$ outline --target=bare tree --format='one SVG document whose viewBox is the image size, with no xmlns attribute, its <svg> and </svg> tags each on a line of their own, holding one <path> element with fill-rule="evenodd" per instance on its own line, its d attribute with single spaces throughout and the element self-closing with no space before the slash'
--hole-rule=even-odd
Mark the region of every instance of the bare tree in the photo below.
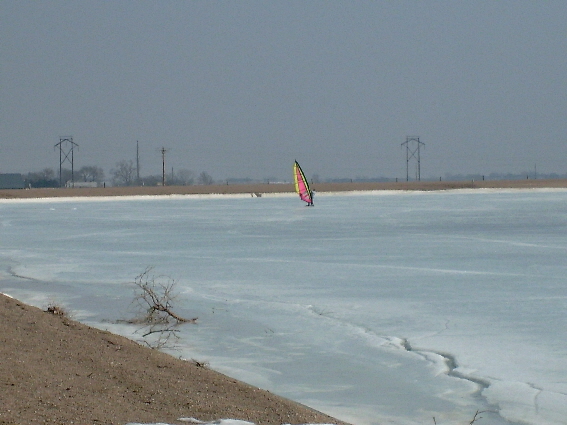
<svg viewBox="0 0 567 425">
<path fill-rule="evenodd" d="M 58 187 L 60 182 L 56 178 L 55 171 L 51 168 L 46 168 L 41 171 L 37 172 L 29 172 L 26 177 L 26 186 L 31 187 Z"/>
<path fill-rule="evenodd" d="M 113 184 L 121 186 L 130 186 L 134 183 L 136 174 L 136 169 L 132 160 L 123 160 L 116 163 L 116 169 L 111 170 L 111 174 L 113 175 Z"/>
<path fill-rule="evenodd" d="M 181 185 L 192 185 L 194 182 L 194 174 L 191 170 L 187 169 L 180 169 L 176 174 L 177 179 Z"/>
<path fill-rule="evenodd" d="M 48 180 L 55 180 L 56 178 L 54 170 L 51 168 L 46 168 L 36 174 L 41 178 Z"/>
<path fill-rule="evenodd" d="M 144 186 L 154 186 L 161 185 L 162 181 L 162 175 L 149 175 L 151 176 L 146 176 L 140 179 L 140 184 Z"/>
<path fill-rule="evenodd" d="M 204 171 L 202 171 L 197 180 L 197 183 L 203 185 L 209 185 L 213 184 L 213 179 L 209 174 Z"/>
<path fill-rule="evenodd" d="M 104 172 L 102 168 L 95 166 L 84 166 L 79 170 L 79 174 L 84 182 L 100 182 L 104 180 Z"/>
<path fill-rule="evenodd" d="M 142 325 L 142 336 L 146 345 L 155 348 L 162 348 L 168 345 L 173 337 L 177 338 L 177 326 L 182 323 L 196 323 L 197 318 L 187 319 L 180 316 L 173 311 L 173 303 L 177 297 L 175 293 L 175 280 L 170 277 L 162 275 L 158 276 L 153 275 L 153 267 L 147 267 L 141 274 L 136 277 L 134 282 L 135 288 L 135 297 L 133 302 L 137 311 L 137 317 L 129 322 Z M 151 335 L 155 338 L 150 343 L 146 338 Z"/>
</svg>

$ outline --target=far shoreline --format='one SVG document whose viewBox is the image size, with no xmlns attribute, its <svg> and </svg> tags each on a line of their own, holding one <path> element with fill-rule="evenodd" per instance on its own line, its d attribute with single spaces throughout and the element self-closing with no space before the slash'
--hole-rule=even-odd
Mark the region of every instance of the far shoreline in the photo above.
<svg viewBox="0 0 567 425">
<path fill-rule="evenodd" d="M 0 190 L 0 199 L 91 197 L 150 196 L 224 194 L 249 194 L 253 196 L 270 193 L 294 193 L 294 186 L 290 183 L 258 183 L 254 184 L 225 184 L 178 186 L 138 186 L 116 187 L 80 188 L 42 188 L 20 189 L 6 189 Z M 311 188 L 317 192 L 391 191 L 437 191 L 461 189 L 532 189 L 555 188 L 567 188 L 567 179 L 527 179 L 521 180 L 440 181 L 366 182 L 328 183 L 313 183 Z"/>
</svg>

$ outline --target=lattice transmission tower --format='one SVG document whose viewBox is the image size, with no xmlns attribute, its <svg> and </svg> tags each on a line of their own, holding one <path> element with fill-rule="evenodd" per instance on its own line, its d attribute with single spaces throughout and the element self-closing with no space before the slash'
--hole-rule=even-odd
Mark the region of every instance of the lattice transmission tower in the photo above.
<svg viewBox="0 0 567 425">
<path fill-rule="evenodd" d="M 73 136 L 61 136 L 59 143 L 55 144 L 54 148 L 59 148 L 60 158 L 59 177 L 60 183 L 60 187 L 63 187 L 62 176 L 62 167 L 65 162 L 69 162 L 71 165 L 71 183 L 74 188 L 74 148 L 79 146 L 77 143 L 73 142 Z"/>
<path fill-rule="evenodd" d="M 406 150 L 406 181 L 409 181 L 409 175 L 410 161 L 415 159 L 416 163 L 416 175 L 415 177 L 417 181 L 420 181 L 420 170 L 421 166 L 420 153 L 420 149 L 422 145 L 424 146 L 425 144 L 419 140 L 419 136 L 407 136 L 405 142 L 401 144 L 402 148 L 405 144 Z"/>
</svg>

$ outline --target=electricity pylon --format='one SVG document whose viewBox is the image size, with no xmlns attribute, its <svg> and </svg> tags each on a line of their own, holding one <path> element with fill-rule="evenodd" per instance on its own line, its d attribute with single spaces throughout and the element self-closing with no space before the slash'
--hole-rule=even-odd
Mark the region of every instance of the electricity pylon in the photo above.
<svg viewBox="0 0 567 425">
<path fill-rule="evenodd" d="M 55 148 L 59 147 L 60 157 L 59 178 L 60 176 L 60 187 L 63 187 L 62 178 L 62 167 L 64 162 L 68 161 L 71 165 L 71 183 L 74 188 L 74 147 L 79 145 L 73 142 L 73 136 L 61 136 L 59 143 L 55 144 Z"/>
<path fill-rule="evenodd" d="M 420 147 L 425 144 L 419 140 L 419 136 L 406 136 L 406 142 L 402 143 L 401 146 L 406 146 L 406 181 L 409 181 L 409 164 L 411 159 L 415 159 L 417 161 L 416 168 L 416 180 L 420 182 Z"/>
</svg>

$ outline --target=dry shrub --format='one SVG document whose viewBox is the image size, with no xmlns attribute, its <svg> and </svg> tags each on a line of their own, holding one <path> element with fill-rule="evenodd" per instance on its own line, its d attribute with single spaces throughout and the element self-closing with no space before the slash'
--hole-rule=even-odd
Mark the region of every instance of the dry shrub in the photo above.
<svg viewBox="0 0 567 425">
<path fill-rule="evenodd" d="M 133 302 L 137 313 L 136 318 L 129 321 L 131 323 L 140 324 L 144 343 L 152 348 L 169 348 L 173 340 L 177 338 L 179 330 L 175 328 L 182 323 L 196 323 L 197 318 L 188 319 L 180 316 L 174 312 L 173 303 L 177 296 L 175 292 L 175 280 L 167 276 L 161 275 L 157 276 L 153 274 L 153 267 L 147 267 L 144 272 L 137 276 L 134 281 L 135 297 Z M 151 336 L 151 341 L 147 338 Z"/>
<path fill-rule="evenodd" d="M 58 316 L 66 318 L 69 318 L 69 314 L 67 310 L 63 307 L 59 305 L 54 303 L 50 303 L 47 307 L 45 311 L 45 312 Z"/>
</svg>

